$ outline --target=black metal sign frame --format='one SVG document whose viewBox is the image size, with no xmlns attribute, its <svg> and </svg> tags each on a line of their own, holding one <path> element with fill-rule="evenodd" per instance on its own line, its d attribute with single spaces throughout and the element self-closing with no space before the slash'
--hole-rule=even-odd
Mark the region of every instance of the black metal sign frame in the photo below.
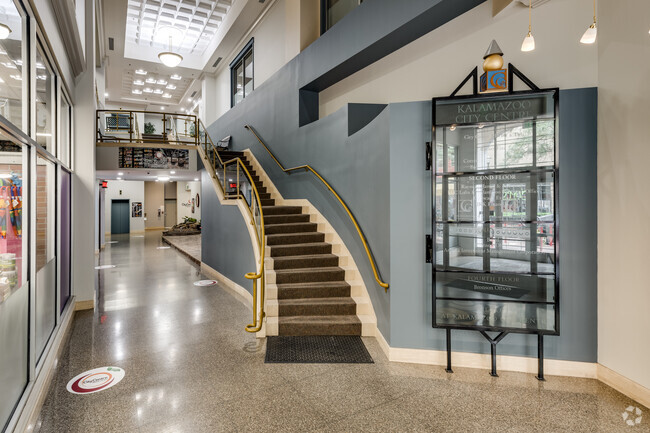
<svg viewBox="0 0 650 433">
<path fill-rule="evenodd" d="M 508 64 L 508 90 L 492 94 L 478 93 L 478 68 L 474 69 L 448 97 L 432 98 L 432 142 L 427 144 L 427 170 L 431 166 L 432 176 L 431 182 L 432 194 L 432 234 L 427 236 L 427 262 L 432 264 L 432 294 L 433 312 L 432 323 L 434 328 L 441 328 L 446 330 L 447 345 L 447 366 L 446 371 L 452 373 L 451 358 L 451 330 L 472 330 L 480 332 L 489 342 L 491 346 L 492 363 L 491 376 L 497 376 L 496 365 L 496 345 L 510 333 L 534 334 L 538 335 L 538 380 L 544 380 L 543 363 L 543 336 L 548 335 L 559 335 L 560 329 L 559 243 L 559 146 L 559 124 L 558 120 L 559 108 L 559 88 L 540 89 L 513 65 Z M 435 243 L 432 238 L 436 233 L 436 156 L 435 158 L 438 128 L 448 126 L 450 124 L 438 124 L 436 120 L 436 102 L 441 101 L 465 101 L 469 102 L 473 99 L 484 101 L 492 96 L 496 99 L 502 99 L 506 96 L 519 97 L 532 97 L 543 94 L 547 96 L 552 93 L 553 101 L 554 141 L 554 163 L 551 171 L 554 177 L 553 188 L 553 202 L 554 216 L 553 220 L 554 234 L 554 302 L 545 302 L 554 305 L 555 321 L 553 331 L 546 330 L 493 326 L 468 326 L 441 324 L 437 322 L 437 279 Z M 530 90 L 514 91 L 514 76 L 521 80 Z M 472 94 L 466 95 L 456 95 L 471 79 L 472 85 Z M 498 174 L 498 170 L 476 170 L 476 175 L 489 175 Z M 537 221 L 531 221 L 530 230 L 537 232 Z M 497 332 L 498 336 L 492 337 L 487 332 Z M 478 275 L 487 275 L 483 272 L 477 272 Z M 508 170 L 508 173 L 513 173 L 517 170 Z M 491 124 L 504 122 L 486 122 Z M 521 172 L 533 173 L 525 170 Z M 522 303 L 526 301 L 512 301 Z"/>
</svg>

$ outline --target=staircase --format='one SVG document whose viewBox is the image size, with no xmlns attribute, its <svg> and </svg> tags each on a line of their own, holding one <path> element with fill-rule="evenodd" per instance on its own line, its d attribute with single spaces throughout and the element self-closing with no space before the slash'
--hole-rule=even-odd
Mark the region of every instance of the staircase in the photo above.
<svg viewBox="0 0 650 433">
<path fill-rule="evenodd" d="M 270 253 L 270 261 L 277 288 L 277 335 L 299 336 L 312 335 L 362 335 L 362 324 L 357 315 L 357 304 L 351 296 L 351 286 L 346 281 L 346 271 L 339 266 L 339 256 L 332 253 L 332 244 L 325 242 L 325 234 L 318 231 L 318 225 L 310 220 L 310 215 L 304 212 L 301 206 L 278 206 L 251 163 L 243 152 L 220 151 L 219 155 L 224 162 L 237 157 L 241 158 L 252 177 L 260 197 L 264 217 L 267 249 Z M 267 282 L 273 282 L 272 276 Z"/>
</svg>

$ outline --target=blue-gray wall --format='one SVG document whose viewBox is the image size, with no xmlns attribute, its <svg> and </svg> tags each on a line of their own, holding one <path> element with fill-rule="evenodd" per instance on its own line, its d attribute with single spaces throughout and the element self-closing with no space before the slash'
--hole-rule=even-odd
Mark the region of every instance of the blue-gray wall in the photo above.
<svg viewBox="0 0 650 433">
<path fill-rule="evenodd" d="M 545 357 L 595 363 L 597 359 L 597 202 L 596 191 L 597 89 L 584 89 L 564 90 L 560 91 L 560 190 L 558 220 L 560 234 L 558 238 L 560 275 L 560 336 L 545 338 Z M 431 173 L 424 170 L 424 143 L 431 140 L 431 102 L 389 104 L 390 116 L 390 165 L 391 191 L 390 238 L 392 247 L 390 257 L 391 279 L 391 347 L 445 350 L 444 330 L 432 329 L 432 297 L 431 264 L 425 264 L 424 236 L 431 233 Z M 498 354 L 537 356 L 537 341 L 535 336 L 513 334 L 505 338 L 498 346 Z M 489 354 L 490 346 L 480 334 L 470 331 L 453 331 L 453 350 Z"/>
<path fill-rule="evenodd" d="M 430 232 L 431 174 L 424 169 L 424 143 L 431 138 L 431 101 L 391 104 L 384 108 L 373 105 L 349 105 L 322 119 L 300 126 L 302 87 L 338 68 L 356 54 L 363 58 L 369 42 L 351 48 L 342 42 L 363 19 L 362 9 L 387 3 L 381 0 L 365 3 L 340 22 L 342 31 L 333 28 L 257 88 L 242 102 L 230 110 L 208 128 L 213 140 L 232 135 L 232 147 L 237 150 L 250 148 L 285 198 L 308 199 L 333 225 L 352 254 L 369 291 L 377 317 L 379 329 L 393 347 L 443 349 L 443 332 L 431 328 L 431 267 L 424 260 L 424 237 Z M 561 189 L 559 222 L 563 232 L 559 240 L 561 276 L 561 336 L 546 338 L 546 355 L 550 358 L 596 362 L 596 159 L 596 89 L 561 91 L 560 125 L 561 147 Z M 382 276 L 391 286 L 388 295 L 376 284 L 361 242 L 339 203 L 310 173 L 284 174 L 250 132 L 244 129 L 245 124 L 251 124 L 287 168 L 309 163 L 328 180 L 348 204 L 366 235 Z M 209 264 L 239 283 L 236 274 L 250 271 L 246 269 L 233 270 L 238 257 L 247 260 L 243 251 L 227 257 L 207 251 L 218 237 L 217 231 L 245 233 L 241 217 L 233 207 L 233 211 L 204 214 L 203 253 Z M 427 27 L 420 18 L 445 2 L 424 0 L 403 2 L 407 15 L 397 14 L 384 37 L 409 24 Z M 499 344 L 499 353 L 536 356 L 536 340 L 531 336 L 511 335 Z M 489 353 L 489 345 L 476 332 L 454 331 L 454 350 Z M 322 59 L 336 58 L 328 67 Z M 383 15 L 382 21 L 392 22 L 390 16 Z M 464 8 L 469 2 L 457 2 Z M 422 95 L 425 99 L 440 95 Z"/>
<path fill-rule="evenodd" d="M 244 220 L 237 206 L 221 205 L 218 199 L 210 176 L 206 170 L 201 170 L 201 185 L 202 245 L 201 260 L 205 263 L 252 293 L 252 282 L 243 276 L 247 273 L 257 271 L 252 243 Z"/>
</svg>

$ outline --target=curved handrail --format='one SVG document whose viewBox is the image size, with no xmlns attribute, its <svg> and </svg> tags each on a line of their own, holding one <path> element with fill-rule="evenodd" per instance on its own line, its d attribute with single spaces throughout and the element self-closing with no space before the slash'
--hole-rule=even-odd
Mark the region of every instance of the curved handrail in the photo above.
<svg viewBox="0 0 650 433">
<path fill-rule="evenodd" d="M 259 213 L 259 220 L 260 230 L 254 230 L 260 254 L 260 266 L 258 272 L 249 272 L 244 275 L 245 279 L 253 280 L 253 323 L 249 324 L 245 328 L 247 332 L 255 333 L 260 331 L 263 325 L 263 320 L 265 316 L 264 307 L 265 283 L 264 269 L 265 255 L 265 238 L 264 217 L 259 193 L 250 173 L 240 158 L 235 158 L 225 162 L 224 163 L 217 149 L 202 122 L 197 119 L 196 130 L 199 153 L 203 153 L 203 157 L 213 171 L 212 175 L 219 187 L 225 199 L 242 199 L 246 204 L 246 208 L 251 219 L 251 224 L 255 224 L 255 219 L 253 211 L 247 201 L 240 191 L 239 171 L 240 169 L 249 182 L 253 191 L 255 200 L 255 204 Z M 237 195 L 232 195 L 227 194 L 224 186 L 226 181 L 225 173 L 228 165 L 235 165 L 238 172 L 237 189 Z M 257 303 L 257 281 L 260 280 L 260 306 L 259 321 L 256 313 Z M 223 186 L 217 175 L 217 170 L 224 169 Z M 200 143 L 200 127 L 203 127 L 205 141 Z M 213 159 L 211 159 L 208 150 L 212 151 Z"/>
<path fill-rule="evenodd" d="M 389 288 L 389 284 L 382 281 L 373 257 L 365 237 L 358 223 L 350 210 L 346 204 L 336 191 L 332 187 L 318 172 L 309 165 L 305 165 L 289 168 L 285 168 L 279 161 L 268 147 L 257 134 L 250 125 L 246 124 L 244 128 L 249 130 L 266 150 L 283 172 L 288 173 L 298 170 L 302 170 L 311 171 L 329 190 L 336 198 L 343 207 L 354 225 L 363 244 L 373 271 L 374 277 L 378 284 L 386 290 Z"/>
</svg>

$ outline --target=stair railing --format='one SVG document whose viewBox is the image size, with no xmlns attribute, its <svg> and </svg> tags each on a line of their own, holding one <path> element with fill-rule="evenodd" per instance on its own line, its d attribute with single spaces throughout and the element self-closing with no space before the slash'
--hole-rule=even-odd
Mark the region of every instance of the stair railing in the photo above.
<svg viewBox="0 0 650 433">
<path fill-rule="evenodd" d="M 224 162 L 201 120 L 197 119 L 195 130 L 199 153 L 205 165 L 221 191 L 224 198 L 228 200 L 242 200 L 249 214 L 251 223 L 255 226 L 255 235 L 260 254 L 259 271 L 245 274 L 245 278 L 253 281 L 253 323 L 247 325 L 245 330 L 252 333 L 259 332 L 262 328 L 265 315 L 264 308 L 265 284 L 264 266 L 266 245 L 265 240 L 264 217 L 259 193 L 250 173 L 240 158 L 234 158 Z M 259 302 L 259 320 L 257 312 Z M 258 294 L 258 279 L 259 281 L 259 297 Z"/>
<path fill-rule="evenodd" d="M 290 168 L 286 168 L 282 165 L 269 148 L 262 140 L 250 125 L 244 125 L 245 129 L 247 129 L 255 136 L 258 141 L 266 150 L 282 171 L 289 174 L 294 171 L 300 170 L 309 171 L 315 175 L 327 188 L 332 193 L 342 206 L 348 215 L 354 226 L 363 244 L 373 271 L 374 277 L 378 284 L 387 291 L 389 287 L 389 284 L 382 281 L 373 256 L 362 230 L 359 225 L 356 219 L 344 201 L 328 182 L 313 168 L 309 165 L 302 165 Z"/>
</svg>

